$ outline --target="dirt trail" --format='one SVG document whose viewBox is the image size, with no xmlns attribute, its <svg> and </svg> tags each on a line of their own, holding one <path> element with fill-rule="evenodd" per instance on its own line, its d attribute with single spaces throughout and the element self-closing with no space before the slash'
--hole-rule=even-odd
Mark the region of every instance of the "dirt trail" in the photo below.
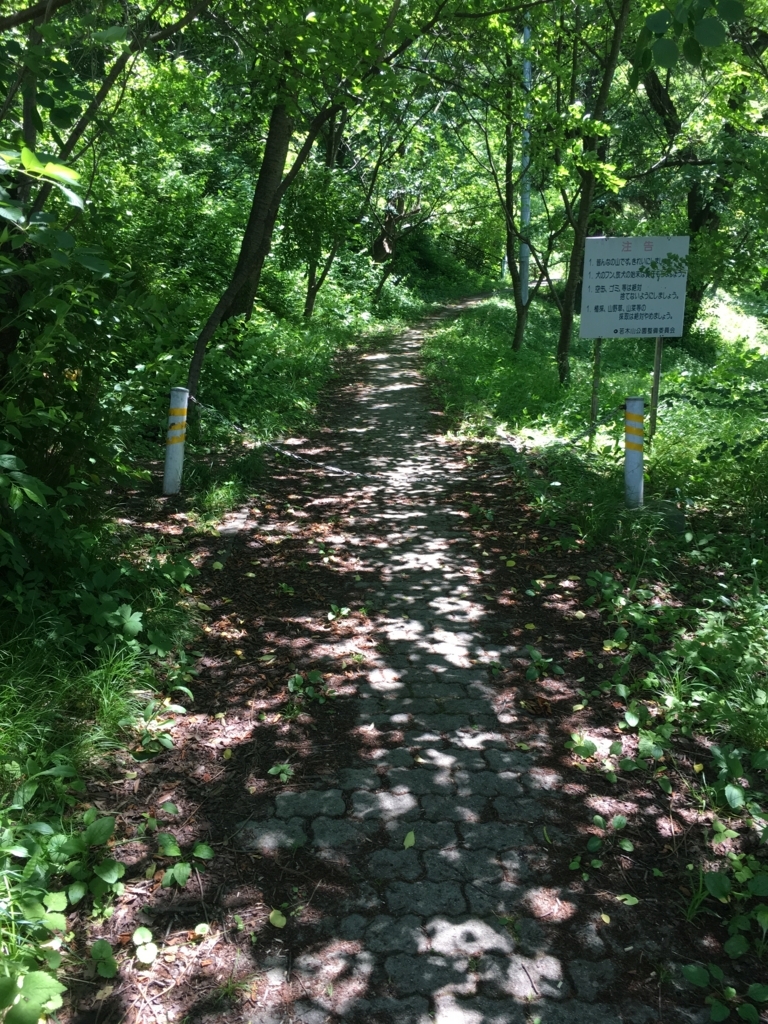
<svg viewBox="0 0 768 1024">
<path fill-rule="evenodd" d="M 166 937 L 163 969 L 172 984 L 153 988 L 135 975 L 140 1000 L 128 983 L 99 1020 L 113 1019 L 268 1024 L 645 1024 L 661 1017 L 650 975 L 666 941 L 655 911 L 652 929 L 640 928 L 640 910 L 616 902 L 648 865 L 617 856 L 587 883 L 568 866 L 576 851 L 586 856 L 586 832 L 595 813 L 663 815 L 652 794 L 618 792 L 575 769 L 562 744 L 579 722 L 570 709 L 586 673 L 597 672 L 585 648 L 601 651 L 597 616 L 572 616 L 586 555 L 556 549 L 550 556 L 532 511 L 516 501 L 510 472 L 446 439 L 419 367 L 420 342 L 429 323 L 360 358 L 352 379 L 328 402 L 328 425 L 311 439 L 292 439 L 285 447 L 303 459 L 278 461 L 268 494 L 222 526 L 226 546 L 200 553 L 213 612 L 199 698 L 174 755 L 152 766 L 140 785 L 149 802 L 172 795 L 186 819 L 176 837 L 215 841 L 218 856 L 204 877 L 179 893 L 148 886 L 143 917 L 121 907 L 111 932 L 148 922 Z M 316 670 L 339 695 L 325 704 L 294 702 L 284 687 L 289 676 Z M 523 644 L 530 640 L 566 666 L 566 676 L 526 682 Z M 544 600 L 521 596 L 528 579 L 549 574 L 557 591 Z M 480 511 L 482 529 L 467 509 L 496 502 L 496 524 Z M 267 769 L 286 762 L 295 774 L 284 784 Z M 212 929 L 201 943 L 190 932 L 204 915 Z M 288 920 L 283 929 L 268 922 L 274 907 Z"/>
</svg>

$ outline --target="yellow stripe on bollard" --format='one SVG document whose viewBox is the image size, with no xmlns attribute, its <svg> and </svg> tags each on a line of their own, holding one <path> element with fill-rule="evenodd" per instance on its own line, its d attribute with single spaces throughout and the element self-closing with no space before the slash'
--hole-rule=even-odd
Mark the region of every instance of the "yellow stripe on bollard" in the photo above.
<svg viewBox="0 0 768 1024">
<path fill-rule="evenodd" d="M 634 443 L 629 441 L 625 441 L 625 448 L 634 451 L 643 452 L 643 445 Z"/>
<path fill-rule="evenodd" d="M 626 411 L 625 414 L 625 420 L 631 422 L 643 424 L 644 417 L 642 414 L 638 414 Z"/>
<path fill-rule="evenodd" d="M 182 416 L 186 417 L 187 409 L 182 407 L 176 408 L 169 408 L 168 416 Z"/>
<path fill-rule="evenodd" d="M 183 435 L 178 437 L 168 438 L 165 445 L 172 445 L 185 442 L 185 435 Z"/>
<path fill-rule="evenodd" d="M 643 437 L 644 432 L 642 427 L 636 427 L 626 424 L 625 427 L 625 434 Z"/>
</svg>

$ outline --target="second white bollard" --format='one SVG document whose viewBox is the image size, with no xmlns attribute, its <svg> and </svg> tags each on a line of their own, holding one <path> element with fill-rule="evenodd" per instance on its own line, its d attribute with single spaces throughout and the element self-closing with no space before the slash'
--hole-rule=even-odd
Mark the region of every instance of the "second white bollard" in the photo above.
<svg viewBox="0 0 768 1024">
<path fill-rule="evenodd" d="M 173 388 L 171 392 L 166 443 L 166 450 L 163 489 L 163 495 L 177 495 L 180 491 L 183 469 L 186 429 L 187 411 L 189 392 L 187 388 Z"/>
<path fill-rule="evenodd" d="M 625 407 L 625 488 L 626 504 L 628 508 L 637 508 L 643 505 L 644 482 L 643 477 L 643 442 L 644 400 L 640 397 L 626 398 Z"/>
</svg>

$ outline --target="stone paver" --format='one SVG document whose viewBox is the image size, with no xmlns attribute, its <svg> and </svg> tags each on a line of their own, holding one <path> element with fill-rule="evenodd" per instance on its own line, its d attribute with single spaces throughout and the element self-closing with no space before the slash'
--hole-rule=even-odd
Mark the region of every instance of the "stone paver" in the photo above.
<svg viewBox="0 0 768 1024">
<path fill-rule="evenodd" d="M 345 878 L 337 917 L 316 924 L 315 941 L 304 953 L 289 941 L 302 991 L 285 1021 L 294 1024 L 530 1024 L 619 1024 L 623 1014 L 604 1002 L 616 977 L 600 917 L 574 917 L 575 902 L 548 895 L 549 842 L 565 847 L 572 830 L 558 772 L 537 762 L 549 741 L 545 727 L 522 740 L 515 707 L 496 713 L 491 663 L 508 663 L 516 648 L 501 643 L 478 578 L 479 551 L 464 527 L 465 510 L 452 504 L 447 491 L 468 473 L 461 452 L 438 433 L 419 365 L 420 331 L 410 331 L 384 351 L 361 357 L 363 384 L 345 400 L 345 422 L 322 442 L 333 447 L 331 462 L 354 475 L 326 479 L 318 503 L 340 496 L 348 513 L 337 522 L 338 542 L 356 553 L 360 601 L 381 612 L 376 620 L 380 647 L 358 692 L 358 722 L 373 738 L 358 758 L 350 741 L 350 763 L 327 788 L 281 792 L 257 820 L 245 823 L 237 843 L 266 856 L 301 846 Z M 641 1019 L 628 1008 L 625 1020 Z"/>
</svg>

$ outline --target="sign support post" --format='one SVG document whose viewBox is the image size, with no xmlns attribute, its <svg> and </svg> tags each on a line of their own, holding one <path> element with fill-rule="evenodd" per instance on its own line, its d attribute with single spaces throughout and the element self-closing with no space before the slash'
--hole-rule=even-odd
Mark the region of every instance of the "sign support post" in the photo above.
<svg viewBox="0 0 768 1024">
<path fill-rule="evenodd" d="M 654 365 L 651 398 L 649 430 L 648 431 L 649 441 L 653 439 L 656 429 L 658 402 L 659 396 L 664 338 L 657 335 L 655 345 Z"/>
<path fill-rule="evenodd" d="M 593 372 L 590 419 L 590 439 L 593 439 L 596 431 L 599 403 L 600 371 L 602 342 L 603 338 L 595 338 L 593 350 Z"/>
</svg>

